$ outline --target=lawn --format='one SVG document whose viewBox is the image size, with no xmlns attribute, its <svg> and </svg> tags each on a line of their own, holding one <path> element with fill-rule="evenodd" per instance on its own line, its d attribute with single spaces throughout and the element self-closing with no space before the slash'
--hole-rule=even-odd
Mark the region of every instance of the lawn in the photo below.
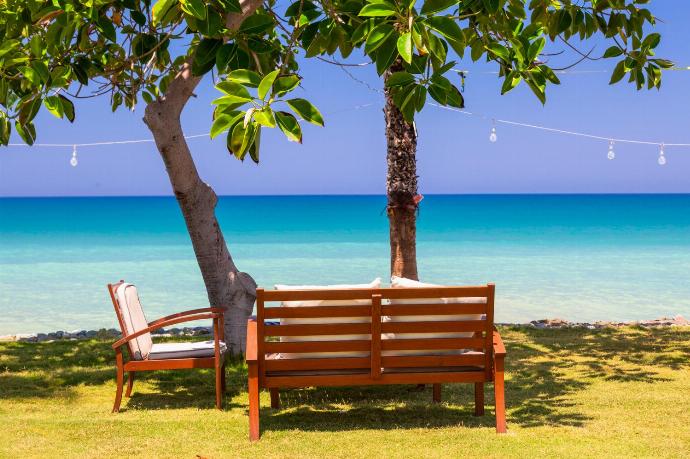
<svg viewBox="0 0 690 459">
<path fill-rule="evenodd" d="M 132 399 L 124 400 L 120 414 L 110 414 L 115 390 L 113 356 L 109 342 L 96 340 L 46 343 L 0 343 L 0 457 L 111 457 L 118 456 L 214 458 L 227 457 L 332 457 L 336 458 L 385 457 L 690 457 L 690 329 L 672 328 L 649 330 L 633 328 L 591 330 L 579 329 L 543 330 L 520 328 L 501 328 L 508 352 L 506 381 L 509 434 L 495 435 L 490 384 L 487 388 L 487 415 L 474 418 L 471 385 L 443 386 L 443 404 L 431 405 L 431 388 L 418 392 L 407 386 L 307 389 L 282 392 L 283 408 L 279 411 L 268 409 L 268 393 L 262 394 L 262 441 L 251 445 L 247 439 L 246 366 L 239 364 L 228 366 L 228 391 L 223 412 L 214 409 L 213 375 L 205 370 L 150 373 L 137 381 Z"/>
</svg>

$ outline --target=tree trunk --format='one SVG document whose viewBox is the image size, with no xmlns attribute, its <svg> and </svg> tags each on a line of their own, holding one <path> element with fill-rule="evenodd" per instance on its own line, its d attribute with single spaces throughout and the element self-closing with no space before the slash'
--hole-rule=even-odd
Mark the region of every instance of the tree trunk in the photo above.
<svg viewBox="0 0 690 459">
<path fill-rule="evenodd" d="M 217 196 L 210 186 L 201 180 L 183 134 L 180 117 L 182 111 L 201 79 L 192 75 L 189 61 L 182 68 L 168 87 L 164 97 L 146 106 L 144 121 L 151 131 L 166 168 L 175 195 L 183 215 L 205 285 L 210 305 L 223 308 L 225 312 L 224 339 L 231 354 L 241 354 L 245 353 L 247 319 L 251 314 L 256 296 L 256 283 L 250 275 L 239 271 L 233 261 L 226 244 L 215 214 Z M 261 4 L 261 0 L 241 0 L 243 13 L 227 15 L 226 24 L 229 29 L 236 29 L 246 17 L 254 12 Z"/>
<path fill-rule="evenodd" d="M 385 89 L 386 100 L 384 112 L 386 124 L 387 152 L 387 163 L 388 167 L 386 188 L 388 205 L 387 209 L 390 231 L 391 265 L 391 275 L 418 280 L 418 276 L 416 256 L 416 215 L 418 203 L 415 198 L 418 194 L 417 183 L 416 160 L 417 135 L 414 123 L 409 123 L 405 121 L 401 112 L 394 104 L 389 90 Z M 403 69 L 402 64 L 398 59 L 383 76 L 385 82 L 392 73 Z"/>
</svg>

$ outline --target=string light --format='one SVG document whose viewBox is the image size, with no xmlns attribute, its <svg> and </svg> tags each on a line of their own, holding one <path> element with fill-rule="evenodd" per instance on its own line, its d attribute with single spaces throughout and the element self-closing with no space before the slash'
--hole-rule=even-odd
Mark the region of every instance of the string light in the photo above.
<svg viewBox="0 0 690 459">
<path fill-rule="evenodd" d="M 494 124 L 491 129 L 491 132 L 489 138 L 490 142 L 494 143 L 497 141 L 497 137 L 495 124 L 495 120 L 493 120 L 493 124 Z"/>
<path fill-rule="evenodd" d="M 615 159 L 614 142 L 611 140 L 609 143 L 608 153 L 607 156 L 609 160 L 611 160 Z"/>
<path fill-rule="evenodd" d="M 658 163 L 660 166 L 664 166 L 666 163 L 666 158 L 664 155 L 664 146 L 663 142 L 660 146 L 659 154 Z"/>
<path fill-rule="evenodd" d="M 72 167 L 76 167 L 78 165 L 77 152 L 77 146 L 75 145 L 73 145 L 72 158 L 71 156 L 70 163 Z"/>
</svg>

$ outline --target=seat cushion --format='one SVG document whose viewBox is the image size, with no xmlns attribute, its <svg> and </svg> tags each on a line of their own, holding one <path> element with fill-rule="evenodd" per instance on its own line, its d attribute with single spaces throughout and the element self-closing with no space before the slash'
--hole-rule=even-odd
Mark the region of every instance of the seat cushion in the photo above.
<svg viewBox="0 0 690 459">
<path fill-rule="evenodd" d="M 396 322 L 417 322 L 422 321 L 429 322 L 479 320 L 483 318 L 481 314 L 461 314 L 459 315 L 436 315 L 414 316 L 400 316 L 384 317 L 383 321 Z M 431 331 L 427 333 L 389 333 L 383 335 L 383 339 L 424 339 L 447 338 L 469 338 L 473 336 L 473 332 L 435 332 Z M 462 303 L 486 303 L 486 298 L 478 298 L 463 297 L 459 298 L 437 298 L 415 299 L 391 299 L 389 304 L 428 304 L 430 308 L 435 304 Z M 391 280 L 391 288 L 409 288 L 440 287 L 440 285 L 425 283 L 405 278 L 393 276 Z M 383 351 L 382 356 L 409 356 L 430 354 L 430 350 L 397 350 L 395 351 Z M 457 354 L 465 352 L 462 348 L 452 350 L 437 350 L 434 354 Z"/>
<path fill-rule="evenodd" d="M 123 321 L 124 328 L 123 333 L 130 335 L 146 328 L 148 324 L 139 299 L 137 288 L 133 284 L 123 283 L 116 290 L 116 298 Z M 146 333 L 130 341 L 129 343 L 132 356 L 135 360 L 142 360 L 147 359 L 153 345 L 150 333 Z"/>
<path fill-rule="evenodd" d="M 153 344 L 152 348 L 149 354 L 149 360 L 160 360 L 199 357 L 214 357 L 215 353 L 214 340 L 209 341 L 176 343 L 159 343 Z M 226 344 L 221 341 L 220 346 L 221 355 L 226 352 Z"/>
<path fill-rule="evenodd" d="M 299 324 L 370 323 L 370 316 L 364 317 L 342 317 L 320 318 L 289 318 L 281 319 L 281 325 Z M 319 300 L 297 301 L 286 301 L 281 304 L 285 307 L 342 306 L 363 305 L 371 305 L 371 299 L 356 299 L 352 300 Z M 369 284 L 329 285 L 320 286 L 316 285 L 291 286 L 287 285 L 275 285 L 276 290 L 290 290 L 353 289 L 368 289 L 381 288 L 381 279 L 377 278 Z M 370 340 L 370 334 L 360 335 L 331 335 L 309 336 L 297 336 L 281 337 L 281 342 L 330 341 Z M 325 358 L 348 357 L 367 357 L 370 352 L 326 352 L 316 353 L 284 353 L 279 357 L 284 359 L 299 358 Z"/>
</svg>

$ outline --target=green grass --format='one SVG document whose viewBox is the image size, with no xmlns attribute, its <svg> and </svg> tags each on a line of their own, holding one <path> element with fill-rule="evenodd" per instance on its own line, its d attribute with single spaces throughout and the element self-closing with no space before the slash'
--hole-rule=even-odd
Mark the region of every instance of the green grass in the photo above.
<svg viewBox="0 0 690 459">
<path fill-rule="evenodd" d="M 137 382 L 131 399 L 125 400 L 120 414 L 110 414 L 115 389 L 113 355 L 108 342 L 0 343 L 0 457 L 97 457 L 132 456 L 155 457 L 340 457 L 349 459 L 363 457 L 689 457 L 690 449 L 690 329 L 541 330 L 504 328 L 502 332 L 507 348 L 507 396 L 509 434 L 495 435 L 491 385 L 487 385 L 487 415 L 474 418 L 471 385 L 445 385 L 442 405 L 432 405 L 430 388 L 418 393 L 407 386 L 302 389 L 282 392 L 283 410 L 268 409 L 268 393 L 262 394 L 262 441 L 251 445 L 247 439 L 246 367 L 239 364 L 228 367 L 228 392 L 223 413 L 213 409 L 213 373 L 204 370 L 149 373 Z"/>
</svg>

